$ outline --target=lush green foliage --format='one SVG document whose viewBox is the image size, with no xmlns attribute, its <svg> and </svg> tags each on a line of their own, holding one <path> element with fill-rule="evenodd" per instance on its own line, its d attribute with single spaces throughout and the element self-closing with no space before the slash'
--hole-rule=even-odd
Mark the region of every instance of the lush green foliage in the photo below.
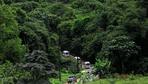
<svg viewBox="0 0 148 84">
<path fill-rule="evenodd" d="M 97 69 L 97 70 L 101 71 L 101 70 L 105 72 L 106 70 L 106 72 L 109 71 L 111 63 L 111 62 L 106 59 L 101 59 L 103 60 L 99 59 L 98 59 L 95 64 L 95 66 Z"/>
<path fill-rule="evenodd" d="M 25 58 L 26 63 L 23 65 L 23 69 L 24 67 L 27 71 L 31 72 L 32 78 L 36 80 L 37 79 L 43 78 L 45 78 L 43 77 L 48 78 L 49 75 L 53 73 L 53 69 L 54 69 L 53 65 L 48 61 L 47 54 L 43 51 L 35 50 L 31 53 L 26 55 Z"/>
<path fill-rule="evenodd" d="M 8 61 L 7 62 L 1 65 L 0 66 L 0 82 L 3 84 L 16 84 L 17 80 L 18 80 L 31 77 L 30 73 L 25 71 L 26 70 L 23 70 L 19 68 L 17 67 L 19 66 L 14 66 L 13 64 Z"/>
<path fill-rule="evenodd" d="M 105 79 L 97 80 L 93 82 L 87 83 L 88 84 L 147 84 L 148 83 L 147 79 L 148 77 L 140 77 L 136 76 L 138 77 L 133 77 L 131 80 L 130 77 L 126 79 Z"/>
<path fill-rule="evenodd" d="M 77 68 L 80 68 L 78 67 L 77 66 L 77 60 L 75 58 L 71 57 L 62 57 L 61 61 L 62 59 L 61 63 L 61 67 L 63 67 L 63 72 L 66 71 L 67 71 L 71 73 L 76 73 L 77 72 Z"/>
<path fill-rule="evenodd" d="M 0 54 L 0 58 L 2 61 L 9 60 L 13 62 L 19 62 L 21 60 L 21 56 L 24 55 L 25 51 L 25 46 L 21 44 L 21 39 L 19 37 L 19 32 L 18 25 L 15 19 L 15 10 L 12 8 L 8 6 L 5 6 L 1 5 L 0 8 L 0 51 L 1 49 Z"/>
<path fill-rule="evenodd" d="M 111 72 L 128 73 L 132 72 L 139 73 L 143 73 L 148 72 L 148 56 L 148 9 L 148 5 L 146 0 L 141 1 L 139 0 L 54 0 L 0 0 L 0 61 L 3 65 L 7 59 L 15 65 L 18 63 L 26 64 L 28 63 L 33 64 L 32 66 L 26 65 L 26 66 L 40 71 L 41 69 L 41 74 L 33 74 L 35 73 L 32 69 L 31 74 L 32 76 L 41 78 L 46 78 L 50 76 L 45 73 L 46 69 L 45 65 L 49 63 L 52 64 L 57 71 L 60 65 L 65 69 L 65 68 L 71 71 L 75 70 L 75 61 L 71 58 L 67 58 L 61 57 L 61 50 L 69 50 L 73 56 L 80 56 L 84 60 L 88 60 L 92 63 L 95 63 L 98 69 L 103 68 L 107 68 Z M 34 50 L 43 52 L 35 56 Z M 53 67 L 49 67 L 52 68 L 48 71 L 52 71 Z M 24 56 L 28 53 L 27 57 Z M 109 62 L 109 65 L 105 64 Z"/>
</svg>

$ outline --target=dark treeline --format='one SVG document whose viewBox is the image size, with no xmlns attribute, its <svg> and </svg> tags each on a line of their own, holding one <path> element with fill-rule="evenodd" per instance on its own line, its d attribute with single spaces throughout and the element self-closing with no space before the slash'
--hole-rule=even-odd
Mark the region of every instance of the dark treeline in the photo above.
<svg viewBox="0 0 148 84">
<path fill-rule="evenodd" d="M 80 56 L 84 60 L 88 60 L 92 63 L 96 65 L 96 68 L 100 68 L 98 64 L 104 62 L 108 64 L 103 68 L 108 70 L 109 72 L 126 73 L 144 73 L 148 72 L 148 4 L 147 0 L 54 0 L 0 0 L 0 57 L 1 65 L 4 69 L 0 71 L 0 73 L 5 73 L 9 76 L 16 76 L 16 74 L 20 74 L 18 78 L 24 78 L 27 76 L 23 74 L 28 73 L 29 77 L 35 80 L 42 78 L 46 79 L 51 76 L 51 73 L 58 70 L 59 63 L 59 60 L 64 63 L 66 59 L 67 60 L 72 61 L 69 59 L 61 58 L 61 51 L 65 50 L 69 50 L 73 56 Z M 15 70 L 10 75 L 3 70 L 10 70 L 10 67 Z M 21 66 L 20 68 L 24 70 L 19 71 L 15 66 Z M 39 74 L 35 74 L 36 72 L 40 72 Z"/>
</svg>

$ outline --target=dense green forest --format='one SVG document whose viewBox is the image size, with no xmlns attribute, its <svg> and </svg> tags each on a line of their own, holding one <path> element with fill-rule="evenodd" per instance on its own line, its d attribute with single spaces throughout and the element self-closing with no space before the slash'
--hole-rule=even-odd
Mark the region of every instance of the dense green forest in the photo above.
<svg viewBox="0 0 148 84">
<path fill-rule="evenodd" d="M 144 74 L 148 72 L 148 0 L 0 0 L 0 78 L 4 78 L 10 80 L 6 82 L 14 82 L 26 80 L 35 82 L 40 79 L 44 80 L 48 80 L 48 78 L 56 76 L 59 68 L 69 67 L 76 62 L 71 58 L 66 58 L 62 56 L 62 50 L 69 50 L 73 56 L 80 56 L 83 60 L 87 60 L 94 64 L 97 69 L 102 69 L 108 73 L 127 73 Z M 101 67 L 100 66 L 101 63 L 106 63 L 105 66 Z"/>
</svg>

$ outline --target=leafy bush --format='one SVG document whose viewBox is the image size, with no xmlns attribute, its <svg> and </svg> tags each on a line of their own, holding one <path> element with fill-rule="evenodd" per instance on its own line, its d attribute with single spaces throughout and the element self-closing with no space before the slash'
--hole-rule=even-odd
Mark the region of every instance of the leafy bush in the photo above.
<svg viewBox="0 0 148 84">
<path fill-rule="evenodd" d="M 36 50 L 34 50 L 33 52 L 26 55 L 25 58 L 25 62 L 26 62 L 22 67 L 26 70 L 30 72 L 32 77 L 31 79 L 33 80 L 48 79 L 48 77 L 53 76 L 50 74 L 55 74 L 53 69 L 54 69 L 53 63 L 52 65 L 48 60 L 47 55 L 44 51 Z"/>
<path fill-rule="evenodd" d="M 115 72 L 117 71 L 121 73 L 130 71 L 136 67 L 138 66 L 135 65 L 135 61 L 139 58 L 138 54 L 139 54 L 140 47 L 135 44 L 136 43 L 132 41 L 129 37 L 125 36 L 119 36 L 115 37 L 111 39 L 104 42 L 104 44 L 100 53 L 100 57 L 103 58 L 109 58 L 109 59 L 111 62 L 112 71 L 114 71 L 113 69 L 115 69 Z M 127 69 L 132 69 L 130 70 Z"/>
<path fill-rule="evenodd" d="M 77 62 L 74 57 L 70 56 L 68 57 L 62 57 L 61 66 L 67 70 L 71 73 L 76 73 L 77 71 Z"/>
<path fill-rule="evenodd" d="M 13 6 L 19 7 L 25 11 L 28 12 L 30 12 L 40 6 L 39 5 L 37 2 L 33 1 L 24 1 L 26 2 L 21 2 L 13 4 Z"/>
<path fill-rule="evenodd" d="M 96 64 L 95 62 L 95 67 L 100 70 L 106 69 L 107 70 L 111 69 L 110 68 L 110 64 L 112 63 L 108 60 L 106 59 L 100 60 L 102 59 L 97 59 Z"/>
<path fill-rule="evenodd" d="M 79 9 L 84 9 L 82 10 L 80 11 L 94 11 L 98 10 L 101 6 L 102 4 L 96 0 L 76 0 L 72 3 L 72 7 Z"/>
<path fill-rule="evenodd" d="M 61 20 L 66 20 L 73 19 L 75 16 L 72 8 L 66 6 L 60 3 L 56 3 L 58 4 L 53 4 L 49 9 L 49 11 L 53 14 L 57 15 L 57 16 L 61 17 Z"/>
<path fill-rule="evenodd" d="M 111 62 L 109 60 L 105 59 L 97 59 L 96 63 L 95 64 L 96 71 L 99 76 L 100 74 L 100 77 L 104 77 L 105 75 L 109 74 L 109 73 L 111 66 Z"/>
<path fill-rule="evenodd" d="M 17 67 L 19 66 L 14 66 L 11 62 L 7 61 L 6 62 L 6 63 L 0 65 L 0 82 L 3 84 L 16 84 L 16 82 L 20 80 L 25 78 L 26 79 L 30 77 L 30 73 L 23 70 L 19 68 Z"/>
<path fill-rule="evenodd" d="M 0 59 L 3 61 L 8 60 L 15 63 L 18 62 L 22 61 L 21 60 L 21 55 L 22 57 L 25 53 L 25 47 L 26 46 L 22 45 L 21 39 L 19 37 L 19 30 L 18 25 L 15 19 L 15 10 L 12 8 L 8 6 L 4 5 L 0 5 L 0 51 L 1 49 L 0 53 L 1 55 Z"/>
</svg>

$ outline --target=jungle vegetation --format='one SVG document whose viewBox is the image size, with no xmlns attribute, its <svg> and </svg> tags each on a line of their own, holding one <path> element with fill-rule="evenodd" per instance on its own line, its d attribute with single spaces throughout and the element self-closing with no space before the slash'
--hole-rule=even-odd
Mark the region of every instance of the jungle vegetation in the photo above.
<svg viewBox="0 0 148 84">
<path fill-rule="evenodd" d="M 59 66 L 62 68 L 70 66 L 76 62 L 69 58 L 65 58 L 61 55 L 63 50 L 69 50 L 73 56 L 80 56 L 83 60 L 87 60 L 94 64 L 97 69 L 102 69 L 108 73 L 127 73 L 144 74 L 148 72 L 148 4 L 147 0 L 0 0 L 0 77 L 5 79 L 10 80 L 12 80 L 8 82 L 15 82 L 22 81 L 26 80 L 36 82 L 40 80 L 42 81 L 55 76 Z M 104 64 L 103 67 L 99 64 Z M 74 72 L 73 69 L 69 71 Z"/>
</svg>

